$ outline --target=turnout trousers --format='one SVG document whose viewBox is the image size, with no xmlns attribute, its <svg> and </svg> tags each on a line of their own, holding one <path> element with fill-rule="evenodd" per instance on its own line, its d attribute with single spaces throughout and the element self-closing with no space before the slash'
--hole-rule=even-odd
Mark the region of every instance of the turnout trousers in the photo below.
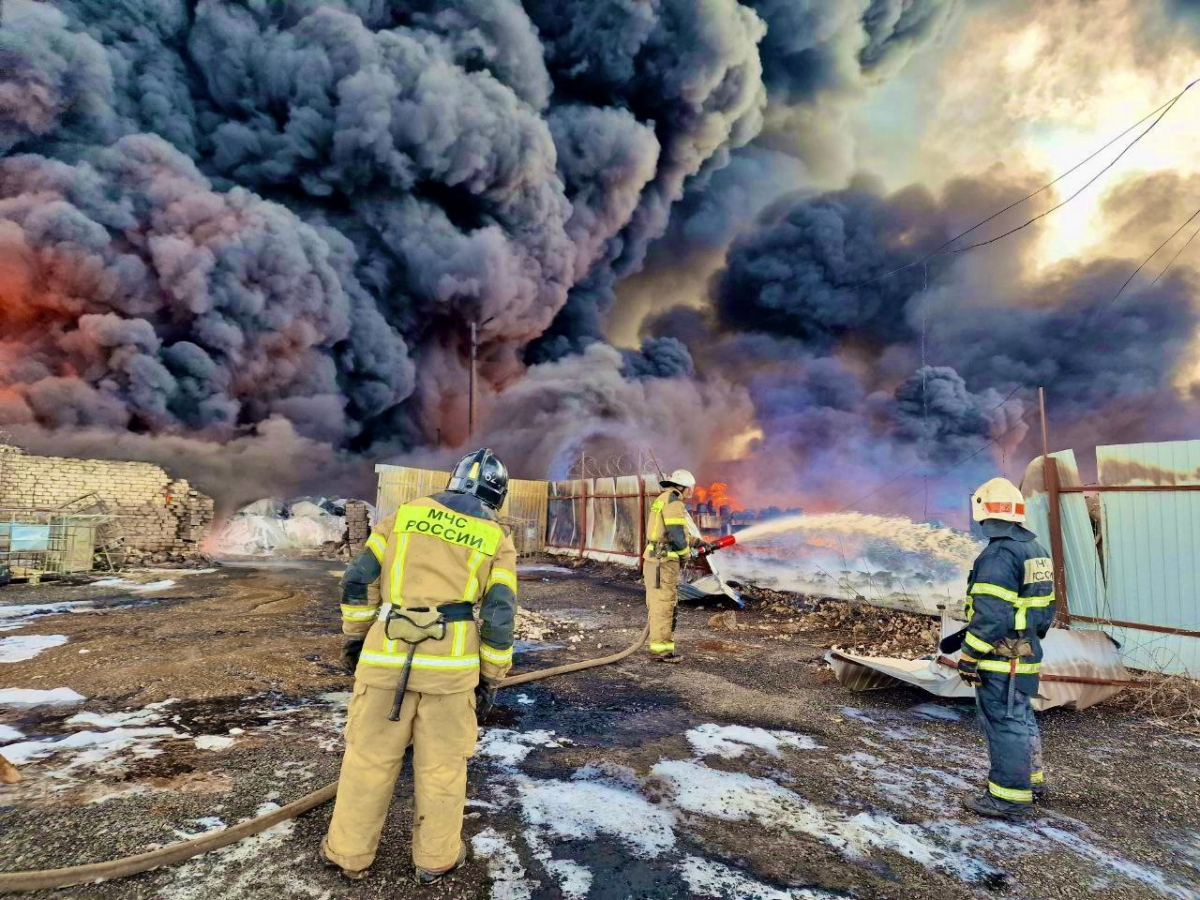
<svg viewBox="0 0 1200 900">
<path fill-rule="evenodd" d="M 388 721 L 396 691 L 356 683 L 349 708 L 345 736 L 346 745 L 332 820 L 323 845 L 328 859 L 351 872 L 366 869 L 373 862 L 408 745 L 413 747 L 412 863 L 430 871 L 446 870 L 455 864 L 462 845 L 461 835 L 467 783 L 467 761 L 474 753 L 478 734 L 474 690 L 450 694 L 405 693 L 399 721 Z"/>
<path fill-rule="evenodd" d="M 652 558 L 644 560 L 643 575 L 645 579 L 649 629 L 649 651 L 654 654 L 664 654 L 675 650 L 674 634 L 681 565 L 677 559 L 660 559 Z"/>
<path fill-rule="evenodd" d="M 987 742 L 990 762 L 988 791 L 996 800 L 1026 809 L 1031 802 L 1035 770 L 1042 783 L 1040 735 L 1028 695 L 1016 689 L 1012 693 L 1011 710 L 1009 699 L 1009 675 L 982 673 L 982 685 L 976 689 L 978 717 Z"/>
</svg>

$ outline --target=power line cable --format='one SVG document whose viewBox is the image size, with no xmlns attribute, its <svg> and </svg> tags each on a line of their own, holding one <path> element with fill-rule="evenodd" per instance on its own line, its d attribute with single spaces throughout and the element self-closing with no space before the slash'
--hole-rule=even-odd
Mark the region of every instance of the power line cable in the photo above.
<svg viewBox="0 0 1200 900">
<path fill-rule="evenodd" d="M 1198 227 L 1180 249 L 1172 258 L 1151 284 L 1151 286 L 1157 283 L 1198 235 L 1200 235 L 1200 227 Z"/>
<path fill-rule="evenodd" d="M 1049 182 L 951 238 L 922 258 L 848 287 L 852 290 L 879 281 L 926 262 L 940 254 L 957 241 L 1014 208 L 1040 194 L 1079 169 L 1152 117 L 1159 114 L 1159 119 L 1122 151 L 1122 156 L 1160 121 L 1163 117 L 1200 79 L 1188 84 L 1176 95 L 1131 125 L 1081 161 Z M 1121 156 L 1117 156 L 1100 174 L 1110 168 Z M 1054 211 L 1049 209 L 1044 215 Z"/>
<path fill-rule="evenodd" d="M 1154 257 L 1189 224 L 1200 215 L 1200 207 L 1166 239 L 1155 248 L 1130 275 L 1111 299 L 1094 311 L 1088 319 L 1088 324 L 1114 304 L 1137 275 Z M 1162 272 L 1158 277 L 1161 278 Z M 1174 257 L 1171 262 L 1174 263 Z"/>
<path fill-rule="evenodd" d="M 1112 160 L 1075 192 L 1057 204 L 1017 226 L 992 238 L 962 247 L 941 251 L 940 255 L 956 254 L 989 245 L 1018 232 L 1051 214 L 1076 198 L 1106 173 L 1165 117 L 1186 91 L 1197 82 L 1193 82 L 1173 99 L 1156 119 Z"/>
</svg>

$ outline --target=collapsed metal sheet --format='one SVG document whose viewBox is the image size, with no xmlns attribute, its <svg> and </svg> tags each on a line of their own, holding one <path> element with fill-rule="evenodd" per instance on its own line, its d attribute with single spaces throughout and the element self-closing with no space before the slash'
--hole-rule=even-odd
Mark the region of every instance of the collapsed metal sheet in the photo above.
<svg viewBox="0 0 1200 900">
<path fill-rule="evenodd" d="M 1032 701 L 1036 711 L 1059 707 L 1085 709 L 1116 694 L 1122 689 L 1120 685 L 1086 684 L 1054 680 L 1058 678 L 1116 681 L 1129 681 L 1129 674 L 1121 663 L 1115 643 L 1103 632 L 1051 629 L 1043 643 L 1044 655 L 1039 696 Z M 831 649 L 826 656 L 840 684 L 854 691 L 874 690 L 908 684 L 945 699 L 966 699 L 974 697 L 974 690 L 963 683 L 954 668 L 939 663 L 934 655 L 916 660 L 868 657 Z M 950 628 L 943 628 L 944 633 L 959 629 L 963 623 L 956 623 Z"/>
<path fill-rule="evenodd" d="M 724 577 L 720 562 L 718 560 L 719 554 L 708 555 L 706 560 L 710 573 L 681 583 L 678 591 L 679 597 L 694 602 L 716 597 L 724 597 L 730 599 L 740 608 L 744 608 L 745 604 L 742 595 L 727 583 Z"/>
</svg>

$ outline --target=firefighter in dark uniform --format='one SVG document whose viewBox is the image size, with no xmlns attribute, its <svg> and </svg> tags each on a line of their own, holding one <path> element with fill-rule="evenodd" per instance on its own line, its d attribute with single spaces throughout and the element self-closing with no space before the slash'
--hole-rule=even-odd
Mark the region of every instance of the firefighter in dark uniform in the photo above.
<svg viewBox="0 0 1200 900">
<path fill-rule="evenodd" d="M 976 560 L 968 578 L 967 625 L 958 671 L 965 682 L 975 687 L 979 717 L 989 748 L 990 769 L 986 793 L 963 800 L 966 808 L 982 816 L 1019 820 L 1028 816 L 1035 797 L 1045 795 L 1045 775 L 1042 768 L 1040 736 L 1030 701 L 1038 692 L 1043 641 L 1054 617 L 1053 561 L 1032 532 L 1025 528 L 1025 500 L 1017 487 L 1005 479 L 995 478 L 982 485 L 972 497 L 972 518 L 981 524 L 989 543 Z"/>
</svg>

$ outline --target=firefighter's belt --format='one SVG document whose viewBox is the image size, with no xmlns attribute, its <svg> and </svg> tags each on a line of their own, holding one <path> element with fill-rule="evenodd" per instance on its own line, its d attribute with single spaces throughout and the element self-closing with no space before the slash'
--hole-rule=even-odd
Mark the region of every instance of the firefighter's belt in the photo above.
<svg viewBox="0 0 1200 900">
<path fill-rule="evenodd" d="M 1015 659 L 1028 658 L 1033 656 L 1032 642 L 1027 639 L 1016 639 L 1006 638 L 998 641 L 991 653 L 1005 659 Z"/>
<path fill-rule="evenodd" d="M 438 608 L 420 607 L 391 607 L 385 620 L 385 633 L 388 640 L 399 640 L 412 645 L 418 644 L 428 639 L 439 640 L 445 638 L 447 622 L 473 620 L 473 606 L 468 603 L 453 603 Z"/>
</svg>

